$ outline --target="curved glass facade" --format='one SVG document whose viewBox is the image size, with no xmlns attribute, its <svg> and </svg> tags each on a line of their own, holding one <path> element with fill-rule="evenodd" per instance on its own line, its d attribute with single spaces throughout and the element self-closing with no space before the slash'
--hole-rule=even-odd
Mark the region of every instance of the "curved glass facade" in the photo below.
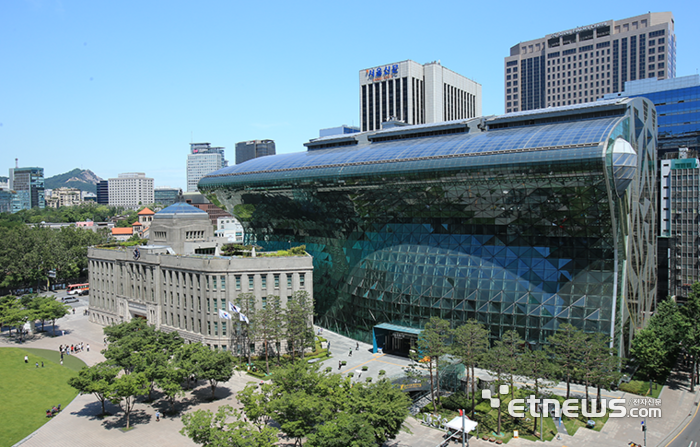
<svg viewBox="0 0 700 447">
<path fill-rule="evenodd" d="M 479 128 L 468 122 L 460 133 L 430 135 L 427 131 L 414 138 L 394 132 L 394 139 L 377 141 L 382 132 L 359 134 L 355 145 L 267 157 L 211 173 L 198 186 L 233 213 L 246 228 L 246 237 L 269 250 L 303 244 L 314 257 L 314 283 L 318 324 L 367 341 L 374 326 L 385 322 L 419 329 L 433 315 L 449 320 L 455 325 L 471 317 L 485 323 L 494 338 L 513 328 L 530 342 L 541 343 L 565 321 L 587 331 L 613 333 L 617 342 L 642 322 L 638 317 L 651 307 L 656 273 L 645 264 L 655 261 L 651 251 L 645 261 L 634 247 L 655 245 L 654 231 L 632 236 L 630 231 L 646 231 L 645 225 L 653 227 L 655 204 L 645 198 L 654 188 L 653 175 L 647 176 L 647 154 L 655 155 L 655 139 L 642 130 L 652 123 L 634 117 L 643 112 L 644 99 L 615 101 L 581 110 L 550 109 L 522 118 L 486 120 Z M 619 138 L 629 143 L 628 147 L 614 141 Z"/>
</svg>

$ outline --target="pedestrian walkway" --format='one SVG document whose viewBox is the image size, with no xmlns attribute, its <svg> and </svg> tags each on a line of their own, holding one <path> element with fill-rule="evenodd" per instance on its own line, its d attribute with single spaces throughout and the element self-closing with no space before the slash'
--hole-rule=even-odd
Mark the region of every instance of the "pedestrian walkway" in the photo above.
<svg viewBox="0 0 700 447">
<path fill-rule="evenodd" d="M 230 380 L 217 386 L 215 401 L 209 402 L 210 388 L 203 382 L 192 392 L 188 392 L 185 397 L 177 399 L 175 417 L 171 416 L 169 405 L 159 392 L 154 393 L 154 403 L 146 403 L 141 397 L 130 417 L 132 430 L 125 432 L 121 430 L 125 425 L 124 414 L 118 406 L 107 402 L 106 409 L 109 415 L 100 418 L 101 405 L 92 394 L 77 396 L 72 402 L 64 404 L 64 410 L 18 444 L 24 447 L 140 447 L 152 445 L 166 445 L 170 447 L 196 447 L 195 443 L 179 433 L 182 428 L 181 414 L 201 409 L 215 412 L 219 406 L 230 405 L 235 408 L 241 408 L 235 396 L 249 383 L 257 383 L 258 379 L 236 371 Z M 83 312 L 87 307 L 87 298 L 82 297 L 81 301 L 72 305 L 76 310 L 76 314 L 70 314 L 56 322 L 56 337 L 51 336 L 51 332 L 32 335 L 20 345 L 4 331 L 0 337 L 0 347 L 7 346 L 57 350 L 60 345 L 84 343 L 91 346 L 90 352 L 84 351 L 76 355 L 90 366 L 105 359 L 100 351 L 104 348 L 102 326 L 90 322 Z M 405 425 L 411 432 L 403 432 L 386 447 L 435 447 L 442 438 L 442 432 L 422 425 L 415 419 L 409 418 Z M 375 357 L 365 351 L 367 346 L 361 343 L 359 351 L 353 353 L 356 361 Z M 279 447 L 290 447 L 294 445 L 294 440 L 282 438 Z M 345 338 L 343 344 L 356 347 L 356 342 Z M 162 414 L 160 422 L 155 421 L 156 409 Z M 58 335 L 65 330 L 65 336 Z"/>
<path fill-rule="evenodd" d="M 209 388 L 203 383 L 193 392 L 178 400 L 176 417 L 170 417 L 168 403 L 157 394 L 153 404 L 140 400 L 131 416 L 132 430 L 123 433 L 124 413 L 115 405 L 107 402 L 106 409 L 112 414 L 100 419 L 101 406 L 93 395 L 81 395 L 64 407 L 62 412 L 20 443 L 24 447 L 66 446 L 79 447 L 166 445 L 174 447 L 195 445 L 190 439 L 180 434 L 182 413 L 199 409 L 215 410 L 224 403 L 240 409 L 235 395 L 250 382 L 258 382 L 255 378 L 238 372 L 227 382 L 218 385 L 215 402 L 208 402 Z M 90 352 L 84 351 L 76 355 L 89 365 L 105 360 L 100 351 L 104 348 L 102 327 L 89 322 L 83 311 L 88 304 L 85 298 L 73 304 L 77 311 L 57 321 L 56 335 L 65 331 L 65 335 L 51 336 L 51 327 L 47 326 L 48 332 L 29 336 L 24 343 L 19 344 L 4 331 L 0 337 L 0 346 L 10 346 L 57 350 L 60 345 L 84 343 L 91 346 Z M 324 329 L 321 335 L 330 341 L 333 357 L 322 362 L 322 368 L 331 367 L 333 371 L 345 374 L 351 371 L 358 372 L 352 381 L 364 381 L 367 377 L 378 378 L 380 369 L 386 371 L 385 377 L 399 376 L 411 362 L 408 358 L 386 354 L 373 354 L 371 345 L 353 340 Z M 664 445 L 681 429 L 686 418 L 695 408 L 700 393 L 692 393 L 686 388 L 687 376 L 685 372 L 674 371 L 660 397 L 662 418 L 655 420 L 648 419 L 647 446 Z M 574 436 L 560 434 L 561 439 L 547 444 L 557 447 L 563 446 L 602 447 L 626 446 L 631 442 L 642 444 L 643 438 L 639 418 L 628 418 L 609 419 L 601 433 L 581 427 Z M 441 431 L 421 425 L 419 421 L 411 417 L 406 422 L 411 433 L 403 432 L 393 441 L 387 443 L 386 447 L 434 447 L 441 443 L 443 435 Z M 627 407 L 640 406 L 634 402 L 641 397 L 620 392 L 604 392 L 603 397 L 621 397 L 627 400 Z M 535 442 L 514 438 L 508 445 L 528 447 L 534 446 Z M 477 447 L 494 444 L 472 438 L 469 445 Z M 566 385 L 560 382 L 553 390 L 558 394 L 565 395 Z M 572 384 L 572 394 L 583 395 L 583 386 Z M 477 371 L 477 376 L 487 380 L 491 378 L 486 371 Z M 160 411 L 164 416 L 160 422 L 155 421 L 155 410 Z M 338 360 L 348 362 L 338 369 Z M 368 371 L 362 371 L 362 366 L 368 366 Z"/>
</svg>

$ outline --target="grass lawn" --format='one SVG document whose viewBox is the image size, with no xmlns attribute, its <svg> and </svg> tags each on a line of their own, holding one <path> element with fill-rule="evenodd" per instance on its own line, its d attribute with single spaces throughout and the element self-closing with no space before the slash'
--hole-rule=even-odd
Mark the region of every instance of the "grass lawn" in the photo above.
<svg viewBox="0 0 700 447">
<path fill-rule="evenodd" d="M 583 428 L 587 429 L 587 422 L 589 418 L 584 416 L 580 416 L 579 418 L 570 418 L 564 417 L 563 422 L 567 430 L 568 434 L 573 436 L 579 428 Z M 609 417 L 609 413 L 607 410 L 606 413 L 603 417 L 596 417 L 590 418 L 596 422 L 596 424 L 592 430 L 600 432 L 607 421 Z"/>
<path fill-rule="evenodd" d="M 641 380 L 632 380 L 628 383 L 621 383 L 619 388 L 623 391 L 643 396 L 658 398 L 663 388 L 662 384 L 657 384 L 655 383 L 652 387 L 652 394 L 653 395 L 649 396 L 649 381 Z"/>
<path fill-rule="evenodd" d="M 60 403 L 64 409 L 78 393 L 66 383 L 69 378 L 75 376 L 84 363 L 74 356 L 64 356 L 64 366 L 59 365 L 60 355 L 57 351 L 36 349 L 0 348 L 0 396 L 4 397 L 0 410 L 0 447 L 12 446 L 37 429 L 49 420 L 45 415 L 46 410 Z M 25 354 L 29 357 L 29 364 L 24 363 Z M 40 367 L 43 360 L 44 368 Z M 40 366 L 36 368 L 37 361 Z"/>
</svg>

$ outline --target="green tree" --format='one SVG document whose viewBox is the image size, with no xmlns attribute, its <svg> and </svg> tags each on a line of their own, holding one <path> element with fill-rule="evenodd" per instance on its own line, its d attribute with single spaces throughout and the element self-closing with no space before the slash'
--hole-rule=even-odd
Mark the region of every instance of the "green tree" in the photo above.
<svg viewBox="0 0 700 447">
<path fill-rule="evenodd" d="M 307 445 L 371 445 L 379 445 L 397 435 L 408 415 L 409 398 L 385 379 L 374 384 L 364 383 L 351 383 L 349 379 L 320 370 L 320 365 L 299 360 L 293 364 L 273 371 L 270 384 L 263 385 L 259 388 L 251 385 L 237 395 L 249 419 L 257 424 L 266 424 L 268 414 L 287 436 L 295 438 L 298 445 L 302 439 L 307 438 Z M 357 433 L 345 432 L 350 428 L 357 429 Z M 337 433 L 337 440 L 332 436 Z"/>
<path fill-rule="evenodd" d="M 525 376 L 533 380 L 534 384 L 534 396 L 539 399 L 542 389 L 554 387 L 555 383 L 551 380 L 555 378 L 558 372 L 556 367 L 551 361 L 545 351 L 541 350 L 531 351 L 530 350 L 525 352 L 522 359 L 522 371 Z M 534 418 L 533 432 L 537 432 L 537 417 Z"/>
<path fill-rule="evenodd" d="M 342 401 L 343 413 L 360 415 L 374 434 L 375 445 L 382 445 L 389 440 L 394 439 L 399 433 L 409 413 L 410 400 L 407 395 L 395 387 L 386 379 L 381 379 L 375 384 L 358 386 L 356 383 L 348 392 L 350 398 Z"/>
<path fill-rule="evenodd" d="M 257 336 L 255 332 L 257 327 L 256 318 L 255 296 L 251 293 L 239 293 L 235 300 L 242 314 L 246 316 L 249 321 L 253 321 L 253 325 L 241 321 L 241 330 L 238 336 L 240 344 L 242 340 L 243 347 L 242 351 L 247 358 L 248 363 L 252 362 L 252 353 L 250 348 L 251 342 L 255 340 Z"/>
<path fill-rule="evenodd" d="M 55 337 L 55 324 L 56 320 L 62 318 L 70 313 L 70 306 L 55 300 L 48 300 L 43 303 L 40 310 L 43 316 L 52 321 L 52 328 L 53 334 Z M 42 327 L 43 329 L 43 322 Z"/>
<path fill-rule="evenodd" d="M 135 373 L 131 374 L 124 374 L 115 380 L 109 391 L 109 398 L 112 403 L 119 405 L 124 412 L 126 419 L 126 428 L 128 429 L 130 425 L 130 414 L 133 410 L 137 397 L 144 394 L 147 390 L 148 382 L 145 376 L 141 373 Z"/>
<path fill-rule="evenodd" d="M 486 368 L 496 379 L 495 384 L 497 392 L 499 391 L 500 385 L 506 382 L 505 378 L 509 375 L 510 368 L 509 364 L 510 358 L 510 352 L 508 347 L 502 341 L 497 340 L 489 351 L 485 359 L 485 364 Z M 502 416 L 502 405 L 499 405 L 497 413 L 497 433 L 501 434 Z M 501 398 L 499 393 L 499 398 L 502 404 L 504 400 Z"/>
<path fill-rule="evenodd" d="M 549 347 L 548 351 L 557 365 L 567 384 L 566 400 L 570 398 L 570 386 L 571 380 L 580 365 L 582 354 L 582 349 L 585 343 L 585 336 L 583 332 L 570 324 L 566 323 L 560 326 L 556 333 L 548 338 Z"/>
<path fill-rule="evenodd" d="M 509 378 L 509 383 L 511 391 L 511 399 L 515 398 L 514 392 L 515 392 L 514 376 L 521 372 L 522 372 L 520 355 L 521 357 L 524 341 L 515 330 L 510 330 L 502 334 L 501 341 L 508 352 L 508 360 L 506 366 Z"/>
<path fill-rule="evenodd" d="M 303 359 L 305 348 L 313 342 L 314 337 L 312 324 L 313 312 L 313 300 L 306 291 L 300 290 L 293 293 L 288 299 L 285 311 L 286 327 L 285 334 L 293 362 L 295 360 L 295 356 L 298 351 Z"/>
<path fill-rule="evenodd" d="M 693 284 L 686 303 L 681 310 L 682 322 L 682 345 L 688 355 L 690 356 L 692 365 L 691 367 L 690 390 L 694 392 L 694 388 L 697 382 L 698 358 L 700 354 L 700 283 Z"/>
<path fill-rule="evenodd" d="M 467 375 L 466 382 L 468 384 L 471 377 L 471 391 L 476 390 L 475 377 L 475 368 L 480 359 L 485 355 L 488 349 L 488 332 L 483 325 L 472 319 L 471 319 L 455 329 L 454 335 L 453 352 L 462 362 L 465 366 Z M 476 392 L 470 392 L 470 387 L 467 385 L 467 397 L 471 394 L 472 400 L 471 409 L 472 413 L 471 417 L 474 418 L 475 396 Z"/>
<path fill-rule="evenodd" d="M 431 393 L 431 398 L 434 410 L 436 413 L 440 397 L 439 369 L 439 358 L 449 352 L 447 343 L 451 335 L 450 323 L 437 317 L 432 317 L 425 325 L 423 330 L 418 337 L 417 344 L 418 356 L 422 359 L 426 359 L 429 372 Z"/>
<path fill-rule="evenodd" d="M 208 348 L 200 343 L 183 344 L 175 353 L 174 359 L 177 367 L 183 371 L 187 380 L 189 387 L 190 377 L 198 374 L 198 365 L 197 363 L 199 358 L 208 354 L 201 351 L 212 351 Z"/>
<path fill-rule="evenodd" d="M 227 381 L 233 376 L 233 358 L 229 352 L 225 351 L 214 351 L 207 349 L 198 352 L 195 361 L 197 365 L 197 371 L 196 375 L 201 378 L 208 381 L 212 392 L 212 399 L 214 399 L 216 388 L 218 383 Z"/>
<path fill-rule="evenodd" d="M 365 418 L 357 414 L 340 413 L 337 417 L 321 425 L 315 432 L 310 434 L 306 443 L 307 447 L 375 447 L 378 445 L 372 427 Z"/>
<path fill-rule="evenodd" d="M 281 318 L 278 317 L 282 312 L 281 301 L 279 296 L 273 295 L 267 295 L 265 306 L 258 312 L 257 318 L 252 322 L 254 327 L 254 331 L 257 335 L 258 339 L 262 340 L 264 348 L 266 365 L 266 372 L 270 374 L 269 363 L 269 355 L 270 345 L 282 339 L 284 328 Z"/>
<path fill-rule="evenodd" d="M 207 447 L 272 447 L 278 442 L 277 430 L 269 426 L 260 427 L 256 430 L 247 422 L 241 420 L 241 414 L 230 406 L 225 405 L 218 408 L 216 415 L 208 410 L 198 410 L 194 412 L 184 414 L 182 418 L 183 426 L 180 433 L 190 438 L 197 444 Z M 232 419 L 232 422 L 226 422 Z"/>
<path fill-rule="evenodd" d="M 638 332 L 632 342 L 631 354 L 638 360 L 641 372 L 649 378 L 649 394 L 652 394 L 652 384 L 661 378 L 667 376 L 670 371 L 670 366 L 668 362 L 668 348 L 662 339 L 656 334 L 652 328 L 647 327 Z"/>
<path fill-rule="evenodd" d="M 157 377 L 157 384 L 166 396 L 170 404 L 171 412 L 175 414 L 175 401 L 178 396 L 184 396 L 184 391 L 182 387 L 182 383 L 187 375 L 183 370 L 172 365 L 168 368 L 165 371 Z"/>
<path fill-rule="evenodd" d="M 105 401 L 108 400 L 112 387 L 119 372 L 118 368 L 105 362 L 101 362 L 89 367 L 84 367 L 79 371 L 78 375 L 69 379 L 68 384 L 83 394 L 93 393 L 100 402 L 102 409 L 101 414 L 106 414 L 105 409 Z"/>
<path fill-rule="evenodd" d="M 269 383 L 261 383 L 259 386 L 254 383 L 249 383 L 244 389 L 237 394 L 237 399 L 243 406 L 246 415 L 251 422 L 258 426 L 265 426 L 270 419 L 270 401 L 272 400 L 274 387 Z"/>
</svg>

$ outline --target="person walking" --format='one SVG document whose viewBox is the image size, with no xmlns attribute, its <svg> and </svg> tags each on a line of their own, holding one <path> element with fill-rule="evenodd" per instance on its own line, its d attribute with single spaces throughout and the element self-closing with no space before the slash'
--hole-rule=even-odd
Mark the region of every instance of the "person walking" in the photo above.
<svg viewBox="0 0 700 447">
<path fill-rule="evenodd" d="M 156 418 L 156 421 L 160 421 L 160 413 L 157 409 L 155 414 Z"/>
<path fill-rule="evenodd" d="M 356 345 L 356 350 L 359 350 L 359 342 L 357 342 Z"/>
<path fill-rule="evenodd" d="M 29 356 L 25 355 L 24 360 L 25 363 L 28 363 L 28 357 Z"/>
<path fill-rule="evenodd" d="M 86 349 L 88 353 L 90 350 L 90 346 L 91 345 L 87 344 L 87 349 Z"/>
<path fill-rule="evenodd" d="M 341 370 L 342 366 L 342 363 L 339 359 L 338 366 L 338 370 Z"/>
<path fill-rule="evenodd" d="M 353 352 L 351 348 L 350 347 L 349 353 L 349 357 L 353 356 L 352 355 L 352 351 Z"/>
</svg>

